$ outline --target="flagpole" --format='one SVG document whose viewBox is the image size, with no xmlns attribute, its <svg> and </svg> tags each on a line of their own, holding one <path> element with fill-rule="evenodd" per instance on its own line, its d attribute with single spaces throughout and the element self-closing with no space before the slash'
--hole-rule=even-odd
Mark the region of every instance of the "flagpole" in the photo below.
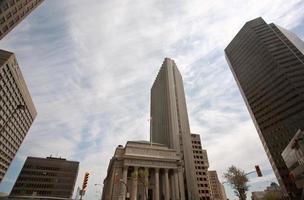
<svg viewBox="0 0 304 200">
<path fill-rule="evenodd" d="M 150 144 L 152 147 L 152 117 L 150 117 Z"/>
</svg>

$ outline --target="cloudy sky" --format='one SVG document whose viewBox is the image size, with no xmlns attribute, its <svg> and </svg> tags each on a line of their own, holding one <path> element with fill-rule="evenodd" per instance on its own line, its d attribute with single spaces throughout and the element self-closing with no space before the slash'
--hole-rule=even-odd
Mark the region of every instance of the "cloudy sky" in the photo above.
<svg viewBox="0 0 304 200">
<path fill-rule="evenodd" d="M 150 89 L 165 56 L 174 58 L 183 76 L 190 120 L 191 132 L 200 134 L 204 147 L 208 152 L 210 169 L 217 170 L 220 178 L 229 165 L 235 164 L 246 171 L 254 170 L 254 165 L 259 164 L 265 176 L 262 178 L 250 177 L 251 190 L 262 190 L 275 179 L 268 160 L 233 77 L 225 60 L 223 50 L 246 21 L 262 16 L 268 23 L 273 22 L 291 30 L 304 40 L 304 2 L 300 0 L 253 0 L 249 1 L 237 0 L 226 1 L 202 0 L 85 0 L 47 0 L 0 42 L 0 48 L 15 52 L 37 109 L 38 115 L 4 180 L 1 185 L 0 190 L 9 192 L 27 156 L 59 156 L 80 161 L 80 169 L 77 185 L 80 185 L 85 171 L 91 172 L 86 200 L 97 199 L 99 187 L 93 185 L 103 181 L 109 160 L 118 144 L 125 144 L 127 140 L 149 140 L 149 101 Z M 235 199 L 230 188 L 226 185 L 227 194 L 231 199 Z"/>
</svg>

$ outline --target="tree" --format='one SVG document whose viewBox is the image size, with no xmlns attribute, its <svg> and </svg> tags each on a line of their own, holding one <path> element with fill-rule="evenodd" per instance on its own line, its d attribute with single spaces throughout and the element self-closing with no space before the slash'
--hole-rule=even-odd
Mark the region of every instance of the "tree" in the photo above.
<svg viewBox="0 0 304 200">
<path fill-rule="evenodd" d="M 249 188 L 248 184 L 247 186 L 248 179 L 245 172 L 242 170 L 232 165 L 233 166 L 229 167 L 226 173 L 224 173 L 224 177 L 227 181 L 228 183 L 232 185 L 233 188 L 235 193 L 239 198 L 241 200 L 246 200 L 247 195 L 246 194 Z"/>
<path fill-rule="evenodd" d="M 143 185 L 144 189 L 144 194 L 147 199 L 148 197 L 147 189 L 148 187 L 148 181 L 146 181 L 146 178 L 150 177 L 149 176 L 149 172 L 146 168 L 145 170 L 140 169 L 136 172 L 133 172 L 131 175 L 132 178 L 136 178 L 139 184 L 140 182 Z"/>
</svg>

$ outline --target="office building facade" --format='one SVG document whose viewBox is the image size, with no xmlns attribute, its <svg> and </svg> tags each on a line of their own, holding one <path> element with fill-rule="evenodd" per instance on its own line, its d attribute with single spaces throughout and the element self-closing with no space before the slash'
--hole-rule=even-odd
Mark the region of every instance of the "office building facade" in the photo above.
<svg viewBox="0 0 304 200">
<path fill-rule="evenodd" d="M 304 176 L 303 178 L 304 170 L 304 131 L 300 130 L 298 130 L 296 134 L 292 139 L 290 142 L 286 147 L 282 153 L 283 160 L 290 171 L 289 177 L 294 181 L 297 187 L 297 188 L 302 189 L 304 188 Z"/>
<path fill-rule="evenodd" d="M 42 0 L 1 0 L 0 3 L 0 40 L 6 35 L 18 24 L 28 15 L 37 7 L 44 1 Z"/>
<path fill-rule="evenodd" d="M 29 130 L 37 114 L 36 110 L 18 64 L 16 58 L 13 53 L 8 52 L 0 49 L 0 135 L 0 183 L 17 152 Z"/>
<path fill-rule="evenodd" d="M 184 173 L 185 188 L 187 199 L 199 199 L 198 185 L 197 183 L 192 149 L 191 136 L 187 111 L 186 102 L 182 77 L 173 59 L 165 58 L 154 83 L 151 89 L 151 138 L 153 142 L 167 145 L 168 147 L 176 150 L 181 155 L 182 165 Z"/>
<path fill-rule="evenodd" d="M 251 200 L 257 200 L 274 199 L 283 199 L 283 197 L 281 189 L 276 183 L 272 182 L 264 191 L 256 191 L 252 192 Z"/>
<path fill-rule="evenodd" d="M 274 24 L 268 24 L 261 18 L 257 18 L 246 23 L 231 42 L 225 49 L 226 58 L 249 111 L 268 157 L 278 180 L 286 196 L 293 198 L 297 198 L 301 193 L 295 186 L 294 182 L 287 178 L 290 172 L 286 166 L 281 154 L 298 129 L 304 129 L 304 43 L 294 34 Z"/>
<path fill-rule="evenodd" d="M 208 171 L 208 174 L 211 191 L 212 197 L 213 200 L 225 200 L 227 199 L 225 191 L 223 184 L 219 181 L 218 176 L 216 171 Z"/>
<path fill-rule="evenodd" d="M 195 169 L 196 176 L 198 187 L 199 195 L 199 199 L 205 200 L 209 200 L 212 199 L 211 196 L 210 186 L 209 182 L 208 173 L 209 163 L 208 159 L 207 152 L 206 150 L 202 149 L 202 145 L 199 134 L 191 134 L 192 145 L 192 149 L 194 157 Z"/>
<path fill-rule="evenodd" d="M 16 199 L 30 197 L 37 199 L 50 198 L 48 199 L 57 198 L 70 199 L 73 193 L 78 173 L 79 166 L 79 162 L 73 161 L 69 161 L 65 159 L 61 158 L 48 157 L 46 158 L 28 157 L 25 162 L 23 167 L 15 183 L 10 195 L 10 198 Z"/>
</svg>

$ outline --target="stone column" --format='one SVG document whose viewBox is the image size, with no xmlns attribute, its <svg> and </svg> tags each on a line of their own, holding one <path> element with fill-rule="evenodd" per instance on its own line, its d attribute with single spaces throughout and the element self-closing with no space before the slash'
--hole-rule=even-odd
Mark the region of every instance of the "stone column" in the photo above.
<svg viewBox="0 0 304 200">
<path fill-rule="evenodd" d="M 181 166 L 179 169 L 178 167 L 178 179 L 180 191 L 180 198 L 181 200 L 185 200 L 185 192 L 184 183 L 184 179 L 183 174 Z"/>
<path fill-rule="evenodd" d="M 165 169 L 165 175 L 164 173 L 165 177 L 165 200 L 170 200 L 170 191 L 169 180 L 168 173 L 168 169 Z"/>
<path fill-rule="evenodd" d="M 145 168 L 144 175 L 145 175 L 144 186 L 144 195 L 143 199 L 146 200 L 148 199 L 148 193 L 149 179 L 149 168 Z"/>
<path fill-rule="evenodd" d="M 138 182 L 138 176 L 137 178 L 138 174 L 138 167 L 134 167 L 134 170 L 132 180 L 132 191 L 131 200 L 137 200 L 137 196 Z"/>
<path fill-rule="evenodd" d="M 121 189 L 122 187 L 121 192 L 122 200 L 125 200 L 126 199 L 127 185 L 127 180 L 128 166 L 124 166 L 123 169 L 122 182 L 120 183 L 121 185 Z"/>
<path fill-rule="evenodd" d="M 171 191 L 170 190 L 171 197 L 173 200 L 177 200 L 176 192 L 177 194 L 175 186 L 174 173 L 169 173 L 170 185 L 172 186 L 170 187 Z"/>
<path fill-rule="evenodd" d="M 176 200 L 180 200 L 180 193 L 179 189 L 178 176 L 178 170 L 176 169 L 174 169 L 173 180 L 174 178 L 174 186 L 172 186 L 176 189 L 174 189 L 175 193 L 175 198 Z"/>
<path fill-rule="evenodd" d="M 159 191 L 160 193 L 159 188 L 159 169 L 157 168 L 155 168 L 155 175 L 154 173 L 155 177 L 155 183 L 154 196 L 154 200 L 159 200 L 159 195 L 160 197 Z"/>
</svg>

